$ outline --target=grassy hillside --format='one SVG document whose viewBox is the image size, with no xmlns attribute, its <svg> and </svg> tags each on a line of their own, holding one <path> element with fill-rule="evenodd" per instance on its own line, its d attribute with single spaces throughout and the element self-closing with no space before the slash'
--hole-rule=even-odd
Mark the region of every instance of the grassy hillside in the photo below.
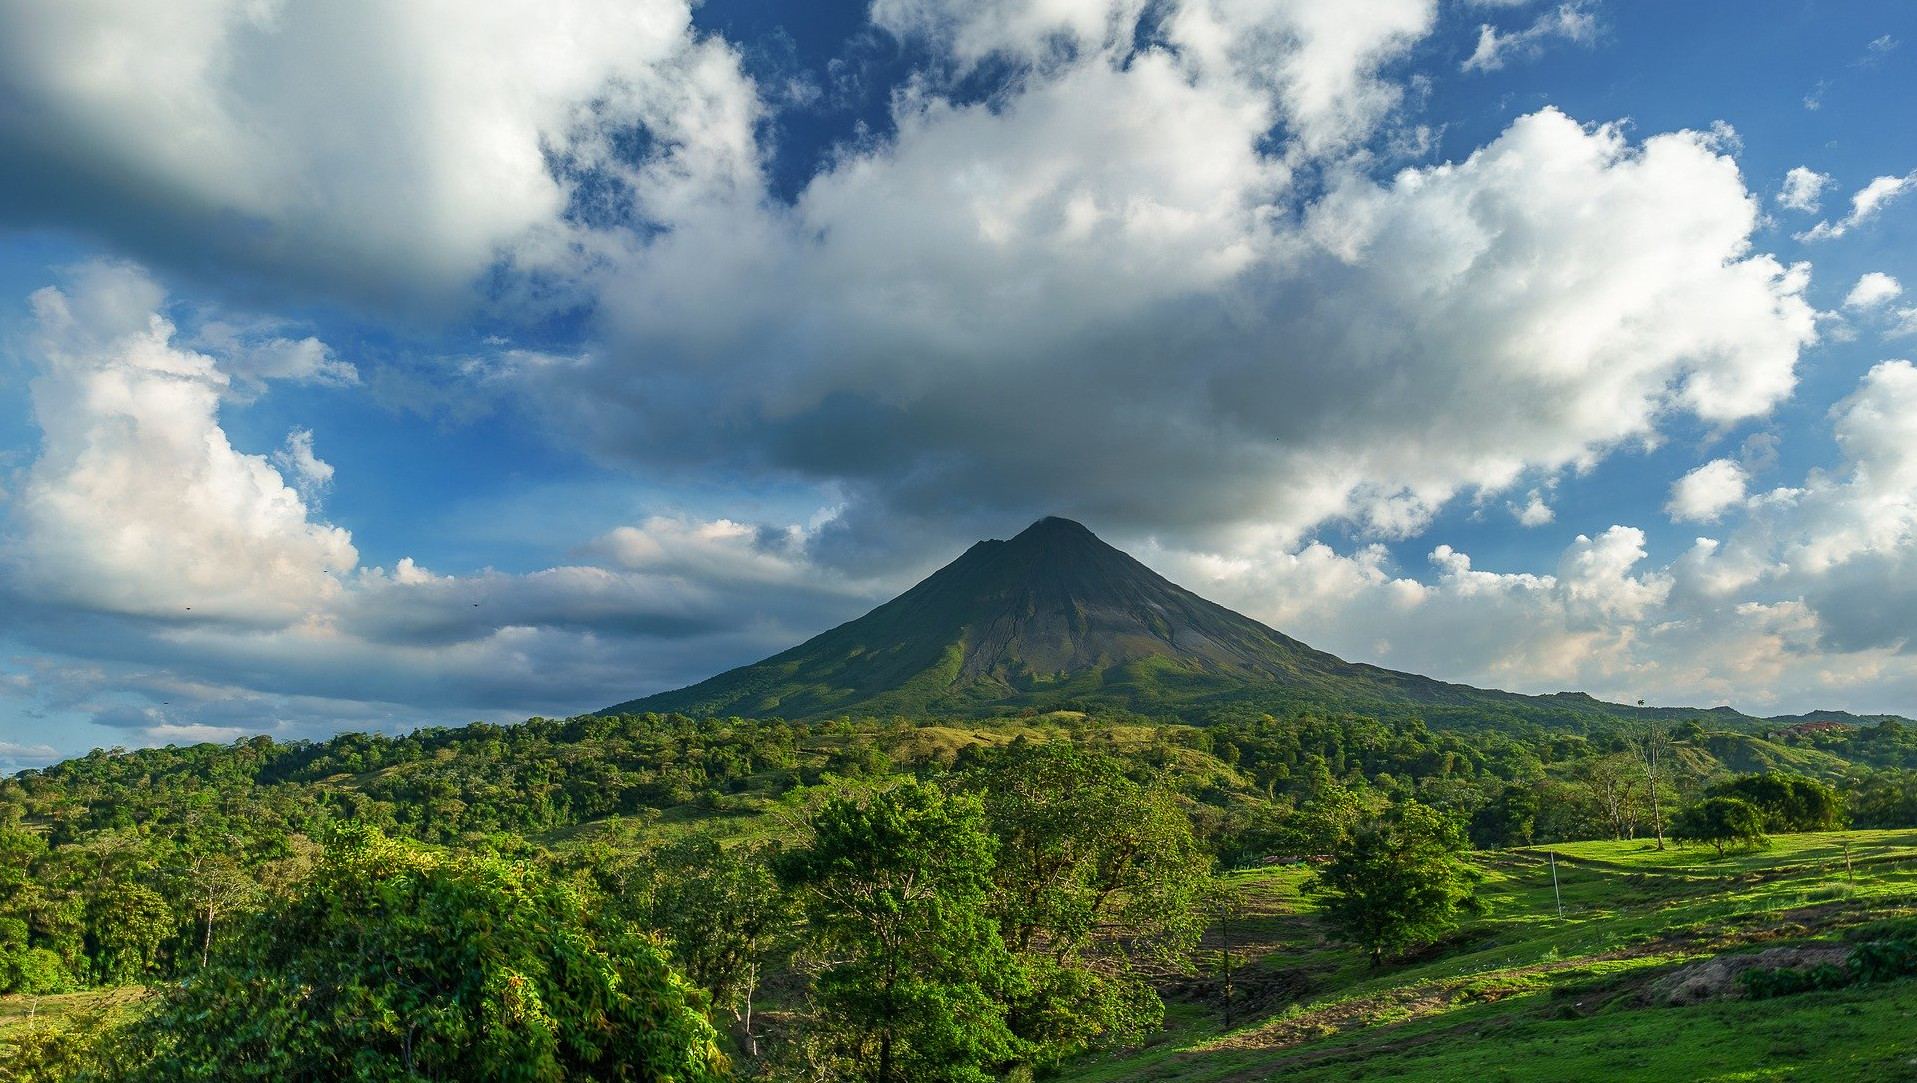
<svg viewBox="0 0 1917 1083">
<path fill-rule="evenodd" d="M 1298 1081 L 1740 1080 L 1803 1077 L 1851 1080 L 1908 1080 L 1917 1050 L 1917 982 L 1905 981 L 1758 1001 L 1741 998 L 1727 974 L 1754 954 L 1777 966 L 1785 949 L 1808 949 L 1811 958 L 1837 957 L 1857 939 L 1917 931 L 1917 831 L 1876 831 L 1777 836 L 1770 850 L 1718 858 L 1708 849 L 1655 850 L 1640 842 L 1587 842 L 1480 855 L 1490 912 L 1417 961 L 1375 971 L 1322 937 L 1311 902 L 1298 892 L 1302 867 L 1238 874 L 1248 913 L 1229 928 L 1214 925 L 1206 944 L 1216 951 L 1228 934 L 1250 959 L 1233 982 L 1255 1022 L 1227 1029 L 1218 980 L 1194 984 L 1161 1040 L 1145 1050 L 1084 1062 L 1062 1077 L 1073 1083 L 1208 1083 L 1275 1078 Z M 1559 918 L 1547 853 L 1555 853 L 1565 916 Z"/>
</svg>

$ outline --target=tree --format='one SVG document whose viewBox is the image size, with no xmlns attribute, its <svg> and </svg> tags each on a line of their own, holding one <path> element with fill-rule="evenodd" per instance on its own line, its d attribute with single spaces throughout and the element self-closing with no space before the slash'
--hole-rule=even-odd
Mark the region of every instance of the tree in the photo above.
<svg viewBox="0 0 1917 1083">
<path fill-rule="evenodd" d="M 1531 843 L 1540 809 L 1536 786 L 1519 783 L 1506 786 L 1496 797 L 1478 809 L 1471 819 L 1470 832 L 1472 842 L 1481 848 L 1490 849 L 1527 845 Z"/>
<path fill-rule="evenodd" d="M 1458 912 L 1477 908 L 1470 889 L 1477 872 L 1456 856 L 1464 843 L 1458 828 L 1435 811 L 1409 801 L 1352 831 L 1333 849 L 1332 860 L 1307 883 L 1305 890 L 1319 897 L 1320 911 L 1337 939 L 1366 951 L 1375 967 L 1385 956 L 1431 941 L 1455 926 Z"/>
<path fill-rule="evenodd" d="M 1706 796 L 1737 797 L 1759 808 L 1765 831 L 1794 832 L 1827 830 L 1837 827 L 1843 820 L 1843 803 L 1841 795 L 1831 787 L 1809 778 L 1783 773 L 1766 773 L 1743 776 L 1711 787 Z"/>
<path fill-rule="evenodd" d="M 1637 767 L 1632 756 L 1605 755 L 1587 758 L 1577 765 L 1574 776 L 1585 789 L 1599 819 L 1617 841 L 1634 836 L 1637 824 L 1635 791 L 1638 780 Z"/>
<path fill-rule="evenodd" d="M 1758 807 L 1739 797 L 1710 797 L 1682 811 L 1672 823 L 1672 836 L 1680 840 L 1705 842 L 1713 845 L 1719 856 L 1723 856 L 1727 844 L 1739 844 L 1756 850 L 1769 844 L 1763 830 L 1763 813 Z"/>
<path fill-rule="evenodd" d="M 111 883 L 94 898 L 88 908 L 88 950 L 94 961 L 94 976 L 97 984 L 110 985 L 139 982 L 158 965 L 161 945 L 175 933 L 174 916 L 168 901 L 156 891 L 136 883 Z"/>
<path fill-rule="evenodd" d="M 1877 828 L 1917 826 L 1917 771 L 1901 770 L 1864 772 L 1850 781 L 1847 797 L 1852 820 L 1857 826 Z"/>
<path fill-rule="evenodd" d="M 258 884 L 233 858 L 221 853 L 204 853 L 195 857 L 185 870 L 182 879 L 187 894 L 202 925 L 199 950 L 199 964 L 202 969 L 209 964 L 216 924 L 220 918 L 257 902 L 261 894 Z"/>
<path fill-rule="evenodd" d="M 1642 763 L 1648 790 L 1648 798 L 1658 850 L 1665 849 L 1664 824 L 1659 792 L 1659 785 L 1663 772 L 1669 769 L 1674 754 L 1670 734 L 1653 722 L 1636 726 L 1627 738 L 1633 753 Z M 1637 706 L 1640 716 L 1644 704 L 1642 700 L 1637 700 Z"/>
<path fill-rule="evenodd" d="M 1011 980 L 1011 961 L 988 910 L 994 847 L 976 797 L 945 795 L 934 785 L 909 782 L 884 792 L 829 801 L 810 818 L 810 844 L 780 855 L 774 866 L 780 881 L 797 892 L 807 919 L 807 939 L 824 963 L 813 987 L 816 1015 L 810 1057 L 824 1078 L 884 1083 L 958 1083 L 988 1079 L 984 1066 L 1003 1060 L 1013 1045 L 1004 1017 L 1002 983 Z"/>
<path fill-rule="evenodd" d="M 991 910 L 1004 943 L 1017 957 L 1023 977 L 1008 1005 L 1008 1024 L 1023 1045 L 1020 1057 L 1046 1067 L 1089 1046 L 1137 1041 L 1163 1020 L 1163 1005 L 1141 975 L 1141 965 L 1180 966 L 1202 930 L 1204 898 L 1211 885 L 1211 860 L 1197 847 L 1189 818 L 1168 790 L 1129 779 L 1123 762 L 1112 756 L 1056 741 L 1039 744 L 1019 742 L 989 758 L 967 781 L 979 794 L 990 829 L 998 842 Z"/>
<path fill-rule="evenodd" d="M 553 1081 L 582 1078 L 703 1083 L 724 1078 L 725 1064 L 693 990 L 669 967 L 656 943 L 628 929 L 596 927 L 583 897 L 525 865 L 490 857 L 442 854 L 351 826 L 342 828 L 308 878 L 213 952 L 208 968 L 165 993 L 156 1011 L 124 1034 L 124 1046 L 138 1065 L 123 1077 L 130 1083 L 231 1080 L 378 1081 L 427 1078 Z"/>
<path fill-rule="evenodd" d="M 712 1005 L 732 1012 L 743 1028 L 749 1054 L 758 1054 L 752 1030 L 752 1001 L 767 957 L 788 934 L 792 916 L 790 901 L 773 876 L 764 852 L 745 846 L 726 848 L 708 836 L 691 836 L 648 854 L 652 880 L 641 901 L 644 924 L 667 936 L 673 960 L 708 996 Z"/>
</svg>

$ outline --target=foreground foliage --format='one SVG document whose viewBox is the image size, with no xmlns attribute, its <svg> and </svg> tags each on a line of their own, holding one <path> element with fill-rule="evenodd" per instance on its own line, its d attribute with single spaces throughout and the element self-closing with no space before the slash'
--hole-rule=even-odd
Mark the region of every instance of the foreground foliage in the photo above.
<svg viewBox="0 0 1917 1083">
<path fill-rule="evenodd" d="M 618 1080 L 636 1083 L 700 1083 L 724 1078 L 727 1066 L 693 991 L 669 968 L 656 944 L 631 929 L 596 927 L 579 894 L 521 864 L 481 856 L 437 854 L 363 829 L 340 831 L 310 875 L 287 900 L 262 912 L 193 979 L 163 991 L 151 1014 L 114 1035 L 102 1056 L 101 1075 L 125 1083 L 249 1080 L 299 1081 L 502 1080 Z"/>
<path fill-rule="evenodd" d="M 781 880 L 801 893 L 812 944 L 826 961 L 813 986 L 818 1010 L 806 1050 L 816 1070 L 826 1077 L 897 1083 L 905 1080 L 958 1082 L 988 1079 L 987 1066 L 1007 1058 L 1013 1044 L 1002 1004 L 1004 983 L 1015 980 L 1011 960 L 987 911 L 994 847 L 976 798 L 944 795 L 934 786 L 909 783 L 859 801 L 834 800 L 813 816 L 811 843 L 788 854 L 777 866 Z"/>
<path fill-rule="evenodd" d="M 1476 936 L 1457 848 L 1467 834 L 1481 848 L 1642 836 L 1655 831 L 1647 765 L 1628 732 L 1433 731 L 1416 721 L 1315 714 L 1217 718 L 1205 726 L 1060 712 L 979 724 L 840 719 L 800 724 L 662 716 L 600 717 L 283 744 L 259 738 L 220 746 L 106 752 L 0 781 L 0 991 L 57 1005 L 70 990 L 149 988 L 144 1045 L 87 1043 L 88 1027 L 34 1024 L 31 1041 L 0 1013 L 0 1078 L 109 1077 L 165 1055 L 210 1079 L 295 1071 L 249 1052 L 215 1064 L 213 1039 L 195 1053 L 195 1027 L 233 1026 L 235 1050 L 309 1041 L 277 1026 L 333 1027 L 420 1079 L 444 1048 L 471 1047 L 528 1078 L 619 1077 L 595 1049 L 618 1044 L 606 969 L 627 990 L 663 965 L 685 1014 L 748 1075 L 785 1079 L 1037 1077 L 1155 1039 L 1214 980 L 1236 989 L 1236 1011 L 1255 1014 L 1275 998 L 1236 926 L 1198 945 L 1200 917 L 1234 911 L 1214 891 L 1213 870 L 1310 861 L 1326 891 L 1292 903 L 1381 975 Z M 1728 801 L 1750 808 L 1722 839 L 1730 852 L 1751 824 L 1783 849 L 1803 827 L 1917 822 L 1917 736 L 1897 722 L 1761 734 L 1714 729 L 1700 716 L 1660 735 L 1658 802 L 1700 860 L 1735 862 L 1686 819 Z M 390 897 L 392 914 L 497 890 L 515 901 L 448 941 L 393 917 L 381 967 L 353 971 L 387 909 L 347 906 L 353 877 Z M 844 870 L 796 871 L 826 844 L 865 861 L 868 889 L 884 867 L 939 897 L 906 903 L 888 888 L 821 896 Z M 459 953 L 514 929 L 492 978 Z M 935 860 L 886 842 L 889 833 L 938 835 L 953 839 Z M 276 923 L 303 938 L 268 951 L 261 930 Z M 457 1012 L 429 1007 L 433 989 L 450 990 Z M 326 943 L 358 961 L 329 972 Z M 322 882 L 338 905 L 311 910 Z"/>
</svg>

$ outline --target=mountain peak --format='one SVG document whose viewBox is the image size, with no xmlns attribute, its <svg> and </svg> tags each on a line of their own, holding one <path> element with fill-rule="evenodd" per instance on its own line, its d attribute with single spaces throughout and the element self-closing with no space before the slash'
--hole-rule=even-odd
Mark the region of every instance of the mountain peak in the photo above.
<svg viewBox="0 0 1917 1083">
<path fill-rule="evenodd" d="M 1344 664 L 1175 585 L 1071 519 L 1042 517 L 1008 541 L 981 542 L 910 590 L 868 614 L 771 658 L 684 689 L 620 705 L 617 709 L 813 717 L 845 712 L 966 714 L 1045 703 L 1105 701 L 1142 710 L 1166 681 L 1186 689 L 1316 681 Z"/>
<path fill-rule="evenodd" d="M 1056 536 L 1079 536 L 1096 539 L 1096 535 L 1082 524 L 1073 520 L 1056 516 L 1046 516 L 1034 522 L 1012 540 L 1041 538 Z"/>
<path fill-rule="evenodd" d="M 735 715 L 803 719 L 842 715 L 978 716 L 1034 708 L 1109 706 L 1154 714 L 1254 702 L 1269 710 L 1308 703 L 1348 710 L 1362 704 L 1504 710 L 1554 704 L 1555 711 L 1600 712 L 1602 705 L 1478 690 L 1370 666 L 1350 664 L 1179 587 L 1070 519 L 1046 516 L 1008 540 L 981 541 L 911 589 L 867 614 L 770 658 L 688 687 L 617 705 L 611 712 L 673 712 L 712 717 Z"/>
</svg>

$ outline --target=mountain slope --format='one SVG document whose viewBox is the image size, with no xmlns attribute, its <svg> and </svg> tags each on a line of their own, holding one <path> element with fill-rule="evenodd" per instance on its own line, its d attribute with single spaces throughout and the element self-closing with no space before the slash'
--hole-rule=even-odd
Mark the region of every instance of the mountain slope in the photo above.
<svg viewBox="0 0 1917 1083">
<path fill-rule="evenodd" d="M 1533 697 L 1483 690 L 1341 660 L 1179 587 L 1072 521 L 1047 517 L 1009 541 L 982 541 L 915 587 L 869 613 L 770 658 L 688 687 L 620 704 L 607 712 L 677 712 L 699 716 L 976 715 L 1061 706 L 1120 707 L 1145 713 L 1209 711 L 1232 706 L 1269 710 L 1308 705 L 1348 709 L 1415 706 L 1439 715 L 1518 714 L 1537 721 L 1575 722 L 1624 709 L 1580 695 Z"/>
</svg>

